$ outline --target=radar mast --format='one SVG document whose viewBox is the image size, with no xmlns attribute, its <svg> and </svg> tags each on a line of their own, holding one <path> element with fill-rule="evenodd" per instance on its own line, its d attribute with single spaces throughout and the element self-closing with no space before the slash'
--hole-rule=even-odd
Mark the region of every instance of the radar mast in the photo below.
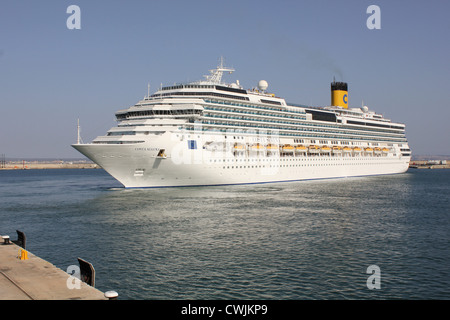
<svg viewBox="0 0 450 320">
<path fill-rule="evenodd" d="M 210 75 L 204 76 L 206 77 L 206 81 L 212 83 L 217 84 L 221 84 L 222 77 L 224 72 L 229 72 L 230 74 L 236 70 L 232 68 L 230 68 L 224 67 L 224 61 L 223 57 L 220 57 L 219 64 L 216 69 L 214 69 L 210 70 Z"/>
</svg>

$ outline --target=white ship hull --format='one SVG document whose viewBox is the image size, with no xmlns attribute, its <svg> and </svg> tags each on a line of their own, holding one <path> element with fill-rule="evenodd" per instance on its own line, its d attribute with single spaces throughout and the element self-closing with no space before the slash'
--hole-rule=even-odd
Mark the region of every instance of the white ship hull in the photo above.
<svg viewBox="0 0 450 320">
<path fill-rule="evenodd" d="M 405 157 L 398 153 L 392 153 L 382 156 L 376 156 L 363 154 L 343 155 L 323 154 L 319 155 L 306 153 L 283 155 L 264 152 L 252 153 L 250 149 L 238 154 L 229 147 L 219 151 L 213 151 L 205 149 L 201 141 L 197 140 L 197 149 L 189 149 L 187 141 L 176 141 L 168 136 L 159 138 L 156 142 L 117 145 L 111 144 L 98 145 L 94 144 L 78 144 L 72 146 L 103 168 L 127 188 L 224 185 L 239 184 L 249 184 L 296 181 L 304 180 L 390 174 L 404 173 L 408 168 L 410 157 Z M 162 148 L 165 155 L 159 155 Z"/>
<path fill-rule="evenodd" d="M 150 94 L 133 106 L 116 112 L 117 126 L 110 129 L 105 135 L 97 137 L 91 144 L 81 144 L 80 134 L 77 143 L 73 147 L 103 168 L 127 188 L 249 184 L 402 173 L 408 169 L 411 154 L 405 134 L 405 125 L 391 121 L 365 107 L 348 109 L 347 83 L 337 82 L 331 83 L 332 105 L 325 107 L 313 107 L 288 103 L 283 99 L 267 92 L 267 81 L 259 81 L 258 89 L 244 90 L 239 83 L 226 84 L 221 81 L 224 72 L 231 72 L 235 70 L 224 67 L 222 62 L 204 81 L 161 87 L 154 95 Z"/>
</svg>

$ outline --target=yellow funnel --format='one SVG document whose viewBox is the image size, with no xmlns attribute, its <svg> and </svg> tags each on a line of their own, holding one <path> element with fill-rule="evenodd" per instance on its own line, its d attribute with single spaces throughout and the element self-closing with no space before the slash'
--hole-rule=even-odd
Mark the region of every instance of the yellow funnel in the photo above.
<svg viewBox="0 0 450 320">
<path fill-rule="evenodd" d="M 334 106 L 340 106 L 347 109 L 348 107 L 348 88 L 347 83 L 343 82 L 335 82 L 331 83 L 331 105 Z"/>
</svg>

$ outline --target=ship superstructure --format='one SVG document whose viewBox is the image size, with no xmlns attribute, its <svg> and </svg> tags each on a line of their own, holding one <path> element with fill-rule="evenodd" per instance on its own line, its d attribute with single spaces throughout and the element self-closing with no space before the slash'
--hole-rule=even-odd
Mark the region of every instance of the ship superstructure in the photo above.
<svg viewBox="0 0 450 320">
<path fill-rule="evenodd" d="M 333 81 L 331 85 L 331 106 L 317 107 L 288 103 L 283 99 L 267 91 L 268 85 L 264 80 L 259 81 L 258 87 L 249 90 L 243 89 L 239 82 L 228 84 L 221 81 L 224 72 L 232 73 L 234 69 L 224 67 L 222 61 L 204 80 L 190 83 L 162 86 L 153 94 L 146 97 L 133 106 L 116 112 L 117 126 L 110 129 L 106 135 L 97 137 L 89 144 L 78 143 L 72 146 L 99 165 L 126 187 L 155 187 L 244 184 L 401 173 L 407 170 L 411 154 L 405 134 L 405 125 L 391 121 L 365 107 L 359 108 L 348 108 L 348 92 L 347 83 Z"/>
</svg>

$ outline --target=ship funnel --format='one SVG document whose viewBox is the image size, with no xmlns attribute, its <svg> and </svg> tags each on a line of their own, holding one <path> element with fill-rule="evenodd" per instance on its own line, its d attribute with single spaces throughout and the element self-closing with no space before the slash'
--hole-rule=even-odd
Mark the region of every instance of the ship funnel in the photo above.
<svg viewBox="0 0 450 320">
<path fill-rule="evenodd" d="M 331 84 L 331 105 L 334 106 L 340 106 L 346 109 L 348 108 L 348 88 L 347 83 L 343 82 L 337 82 L 333 81 Z"/>
</svg>

